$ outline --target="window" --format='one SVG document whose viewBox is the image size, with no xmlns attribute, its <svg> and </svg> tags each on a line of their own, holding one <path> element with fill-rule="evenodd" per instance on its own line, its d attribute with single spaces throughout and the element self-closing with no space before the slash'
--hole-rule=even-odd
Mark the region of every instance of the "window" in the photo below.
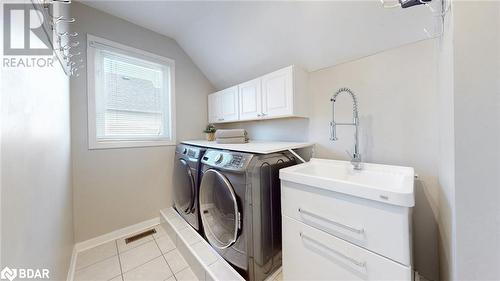
<svg viewBox="0 0 500 281">
<path fill-rule="evenodd" d="M 175 145 L 174 110 L 174 61 L 169 59 L 103 39 L 88 34 L 87 38 L 88 96 L 88 119 L 89 149 L 167 145 Z"/>
</svg>

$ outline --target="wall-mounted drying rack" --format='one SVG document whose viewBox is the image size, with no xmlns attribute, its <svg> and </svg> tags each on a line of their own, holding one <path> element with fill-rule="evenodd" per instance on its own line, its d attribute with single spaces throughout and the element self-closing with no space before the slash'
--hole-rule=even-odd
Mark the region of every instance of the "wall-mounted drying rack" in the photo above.
<svg viewBox="0 0 500 281">
<path fill-rule="evenodd" d="M 437 1 L 439 0 L 402 0 L 392 1 L 392 3 L 387 0 L 380 0 L 382 7 L 387 9 L 402 8 L 408 8 L 419 5 L 424 5 L 429 9 L 433 16 L 441 18 L 440 22 L 441 30 L 438 34 L 432 34 L 425 28 L 423 28 L 424 33 L 430 38 L 434 38 L 442 36 L 444 32 L 445 18 L 447 14 L 451 8 L 451 0 L 443 0 L 439 1 L 440 3 L 440 12 L 430 4 L 433 1 Z"/>
<path fill-rule="evenodd" d="M 55 55 L 63 68 L 66 74 L 70 76 L 79 76 L 80 70 L 84 68 L 83 60 L 81 57 L 82 52 L 78 49 L 81 45 L 79 39 L 79 33 L 70 31 L 69 25 L 75 23 L 76 19 L 69 16 L 69 5 L 71 4 L 71 0 L 31 0 L 34 6 L 42 15 L 43 28 L 48 38 L 51 38 L 50 43 Z"/>
</svg>

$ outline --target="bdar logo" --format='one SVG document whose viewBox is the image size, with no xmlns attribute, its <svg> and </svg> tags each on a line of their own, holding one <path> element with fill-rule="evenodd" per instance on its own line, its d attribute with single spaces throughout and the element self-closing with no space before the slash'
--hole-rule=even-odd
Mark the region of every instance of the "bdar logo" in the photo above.
<svg viewBox="0 0 500 281">
<path fill-rule="evenodd" d="M 39 280 L 40 279 L 50 279 L 50 270 L 45 268 L 41 269 L 35 268 L 37 269 L 31 268 L 20 268 L 14 269 L 7 267 L 6 267 L 1 271 L 0 272 L 0 279 L 3 280 L 7 280 L 12 281 L 17 278 L 22 279 L 35 279 Z"/>
<path fill-rule="evenodd" d="M 5 267 L 0 273 L 0 278 L 3 279 L 7 279 L 11 281 L 13 281 L 17 276 L 17 270 L 15 269 L 10 269 L 9 267 Z"/>
</svg>

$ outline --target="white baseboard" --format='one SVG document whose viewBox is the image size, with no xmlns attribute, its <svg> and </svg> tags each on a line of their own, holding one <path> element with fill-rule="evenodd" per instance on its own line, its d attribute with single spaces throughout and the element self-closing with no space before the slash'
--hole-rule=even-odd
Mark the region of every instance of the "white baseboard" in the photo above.
<svg viewBox="0 0 500 281">
<path fill-rule="evenodd" d="M 120 238 L 137 232 L 147 228 L 152 227 L 160 223 L 160 219 L 161 218 L 157 217 L 152 219 L 119 229 L 103 235 L 84 241 L 76 243 L 74 246 L 71 258 L 70 265 L 68 272 L 67 281 L 73 281 L 74 275 L 76 268 L 76 259 L 78 253 L 86 250 Z"/>
<path fill-rule="evenodd" d="M 75 244 L 75 248 L 77 252 L 80 252 L 119 238 L 125 236 L 129 235 L 142 230 L 159 224 L 161 218 L 157 217 L 152 219 L 145 221 L 129 226 L 122 228 L 100 236 L 84 241 Z"/>
</svg>

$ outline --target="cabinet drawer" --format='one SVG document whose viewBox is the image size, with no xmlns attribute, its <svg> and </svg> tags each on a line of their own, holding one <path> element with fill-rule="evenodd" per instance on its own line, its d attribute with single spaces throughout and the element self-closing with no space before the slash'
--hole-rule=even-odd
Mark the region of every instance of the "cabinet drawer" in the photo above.
<svg viewBox="0 0 500 281">
<path fill-rule="evenodd" d="M 410 281 L 412 275 L 410 266 L 405 266 L 366 250 L 322 231 L 316 229 L 283 215 L 283 280 L 396 280 L 401 281 L 406 280 Z"/>
<path fill-rule="evenodd" d="M 411 265 L 411 242 L 410 229 L 411 221 L 409 208 L 385 204 L 370 200 L 355 197 L 335 192 L 319 189 L 285 181 L 281 181 L 282 191 L 281 189 L 282 214 L 341 238 L 359 246 L 368 249 L 405 265 Z"/>
</svg>

